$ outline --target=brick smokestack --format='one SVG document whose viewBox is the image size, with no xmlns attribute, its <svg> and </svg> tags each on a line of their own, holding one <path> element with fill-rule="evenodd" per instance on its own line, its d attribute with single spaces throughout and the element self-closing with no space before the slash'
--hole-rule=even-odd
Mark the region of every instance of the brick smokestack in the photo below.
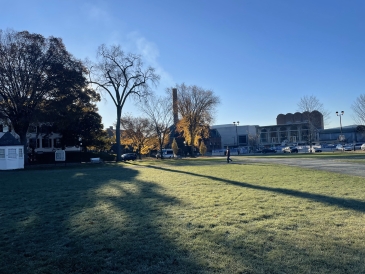
<svg viewBox="0 0 365 274">
<path fill-rule="evenodd" d="M 178 122 L 178 107 L 177 102 L 178 104 L 177 93 L 177 89 L 175 88 L 172 89 L 173 95 L 173 114 L 174 124 L 175 126 Z"/>
</svg>

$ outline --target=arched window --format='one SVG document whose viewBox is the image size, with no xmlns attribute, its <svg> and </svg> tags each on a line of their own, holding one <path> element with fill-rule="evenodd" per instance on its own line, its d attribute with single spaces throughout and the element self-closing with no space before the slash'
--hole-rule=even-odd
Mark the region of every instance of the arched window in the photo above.
<svg viewBox="0 0 365 274">
<path fill-rule="evenodd" d="M 270 129 L 270 138 L 269 142 L 275 143 L 278 142 L 278 138 L 277 129 L 278 128 L 274 127 Z"/>
<path fill-rule="evenodd" d="M 294 125 L 290 127 L 290 139 L 289 141 L 293 143 L 295 143 L 299 141 L 299 134 L 298 127 Z"/>
<path fill-rule="evenodd" d="M 260 135 L 261 142 L 265 143 L 268 142 L 268 134 L 267 129 L 262 129 Z"/>
<path fill-rule="evenodd" d="M 283 142 L 283 141 L 287 140 L 288 133 L 287 131 L 287 127 L 283 126 L 281 127 L 280 127 L 279 131 L 279 135 L 280 139 L 279 142 Z"/>
</svg>

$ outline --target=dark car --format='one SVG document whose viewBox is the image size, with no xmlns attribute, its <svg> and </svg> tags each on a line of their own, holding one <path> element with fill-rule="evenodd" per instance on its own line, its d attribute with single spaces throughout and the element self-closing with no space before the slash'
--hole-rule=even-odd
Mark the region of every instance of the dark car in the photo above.
<svg viewBox="0 0 365 274">
<path fill-rule="evenodd" d="M 297 147 L 285 147 L 283 150 L 284 153 L 298 153 L 298 151 Z"/>
<path fill-rule="evenodd" d="M 262 148 L 262 153 L 265 153 L 263 154 L 268 153 L 276 153 L 276 150 L 271 148 L 264 148 L 263 150 Z"/>
<path fill-rule="evenodd" d="M 123 161 L 133 160 L 131 161 L 133 161 L 137 159 L 137 157 L 135 153 L 125 153 L 127 154 L 123 154 L 121 157 Z"/>
</svg>

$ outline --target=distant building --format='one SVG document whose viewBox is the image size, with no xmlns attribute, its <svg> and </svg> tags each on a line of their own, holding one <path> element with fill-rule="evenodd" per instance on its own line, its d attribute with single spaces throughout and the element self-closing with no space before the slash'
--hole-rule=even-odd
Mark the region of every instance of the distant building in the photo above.
<svg viewBox="0 0 365 274">
<path fill-rule="evenodd" d="M 227 147 L 231 148 L 246 147 L 250 146 L 250 138 L 257 138 L 258 134 L 258 130 L 259 126 L 255 125 L 243 125 L 227 124 L 222 125 L 215 125 L 211 126 L 211 130 L 216 130 L 221 139 L 220 145 L 217 149 L 225 148 Z M 214 143 L 219 143 L 216 136 Z"/>
<path fill-rule="evenodd" d="M 283 114 L 279 114 L 276 119 L 277 123 L 276 125 L 264 126 L 259 126 L 260 141 L 260 145 L 265 146 L 274 146 L 298 143 L 308 143 L 310 139 L 313 142 L 319 142 L 319 132 L 324 129 L 323 116 L 320 112 L 316 111 L 311 112 L 305 112 L 301 113 L 297 112 L 293 114 L 291 113 Z"/>
<path fill-rule="evenodd" d="M 278 146 L 290 144 L 306 143 L 310 140 L 313 142 L 318 142 L 319 140 L 320 131 L 324 129 L 323 116 L 320 112 L 316 111 L 311 112 L 295 113 L 279 114 L 276 119 L 277 123 L 276 125 L 261 126 L 255 125 L 241 125 L 233 124 L 217 125 L 211 126 L 211 129 L 217 130 L 221 139 L 221 144 L 218 149 L 228 147 L 232 148 L 245 147 L 252 149 L 259 146 L 263 146 L 267 147 L 272 146 Z"/>
<path fill-rule="evenodd" d="M 351 126 L 346 126 L 342 127 L 342 130 L 340 127 L 320 130 L 319 135 L 319 142 L 333 143 L 340 142 L 339 137 L 342 133 L 345 139 L 344 138 L 343 142 L 350 143 L 365 142 L 365 126 L 361 125 L 349 125 Z"/>
</svg>

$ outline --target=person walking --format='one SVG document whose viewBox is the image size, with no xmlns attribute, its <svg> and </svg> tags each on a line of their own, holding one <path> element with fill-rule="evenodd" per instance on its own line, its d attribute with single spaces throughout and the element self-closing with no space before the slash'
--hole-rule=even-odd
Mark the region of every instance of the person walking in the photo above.
<svg viewBox="0 0 365 274">
<path fill-rule="evenodd" d="M 226 152 L 227 159 L 227 163 L 228 163 L 233 160 L 230 158 L 230 150 L 228 146 Z"/>
</svg>

